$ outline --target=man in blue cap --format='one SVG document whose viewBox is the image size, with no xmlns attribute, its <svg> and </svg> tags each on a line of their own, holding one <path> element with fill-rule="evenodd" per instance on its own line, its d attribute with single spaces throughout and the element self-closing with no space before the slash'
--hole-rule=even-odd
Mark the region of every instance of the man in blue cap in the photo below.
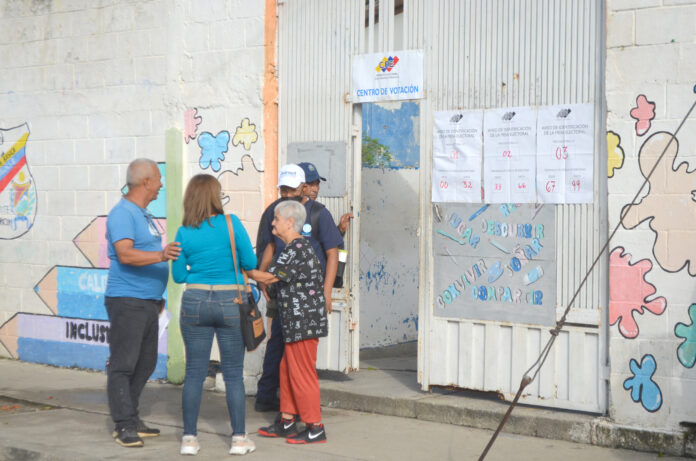
<svg viewBox="0 0 696 461">
<path fill-rule="evenodd" d="M 315 165 L 309 162 L 302 162 L 298 164 L 305 172 L 305 185 L 303 191 L 303 195 L 316 202 L 320 187 L 320 181 L 326 181 L 326 179 L 319 174 Z M 345 234 L 350 223 L 350 219 L 354 217 L 352 213 L 345 213 L 341 217 L 337 226 L 342 236 Z"/>
</svg>

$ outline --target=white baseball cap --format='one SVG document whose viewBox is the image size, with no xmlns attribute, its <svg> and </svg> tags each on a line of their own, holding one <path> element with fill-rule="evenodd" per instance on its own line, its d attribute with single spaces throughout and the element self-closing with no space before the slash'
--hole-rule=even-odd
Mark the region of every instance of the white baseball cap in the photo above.
<svg viewBox="0 0 696 461">
<path fill-rule="evenodd" d="M 279 178 L 277 187 L 286 186 L 294 189 L 298 188 L 301 184 L 305 182 L 305 177 L 304 170 L 299 166 L 295 164 L 287 164 L 280 169 L 279 174 Z"/>
</svg>

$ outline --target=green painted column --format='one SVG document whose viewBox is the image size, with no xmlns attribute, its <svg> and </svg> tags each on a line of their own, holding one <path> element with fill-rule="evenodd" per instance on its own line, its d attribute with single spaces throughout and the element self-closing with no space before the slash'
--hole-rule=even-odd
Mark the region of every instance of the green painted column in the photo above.
<svg viewBox="0 0 696 461">
<path fill-rule="evenodd" d="M 166 194 L 167 242 L 173 241 L 177 230 L 181 224 L 183 216 L 183 167 L 184 163 L 183 146 L 183 135 L 181 131 L 175 128 L 169 128 L 165 134 L 166 180 Z M 168 353 L 167 378 L 169 382 L 177 384 L 183 383 L 185 375 L 185 362 L 183 341 L 180 330 L 179 317 L 180 313 L 181 297 L 184 289 L 183 285 L 177 284 L 172 280 L 171 273 L 167 287 L 168 307 L 171 317 L 168 328 Z"/>
</svg>

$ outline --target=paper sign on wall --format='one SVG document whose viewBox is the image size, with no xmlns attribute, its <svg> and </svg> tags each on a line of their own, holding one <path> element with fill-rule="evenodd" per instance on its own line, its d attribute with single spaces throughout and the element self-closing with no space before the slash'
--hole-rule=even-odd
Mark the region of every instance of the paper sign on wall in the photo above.
<svg viewBox="0 0 696 461">
<path fill-rule="evenodd" d="M 352 73 L 352 98 L 355 103 L 392 100 L 423 99 L 423 55 L 422 51 L 405 50 L 360 55 L 353 58 Z"/>
<path fill-rule="evenodd" d="M 593 199 L 593 171 L 594 133 L 593 129 L 594 111 L 592 104 L 571 104 L 540 107 L 538 111 L 537 150 L 537 179 L 538 201 L 542 203 L 591 203 Z"/>
<path fill-rule="evenodd" d="M 536 169 L 536 111 L 529 107 L 514 107 L 510 108 L 495 109 L 486 111 L 484 117 L 484 202 L 489 203 L 534 203 L 536 199 L 536 183 L 535 179 Z"/>
<path fill-rule="evenodd" d="M 432 202 L 458 202 L 481 203 L 481 168 L 483 111 L 443 111 L 434 113 L 432 192 Z"/>
</svg>

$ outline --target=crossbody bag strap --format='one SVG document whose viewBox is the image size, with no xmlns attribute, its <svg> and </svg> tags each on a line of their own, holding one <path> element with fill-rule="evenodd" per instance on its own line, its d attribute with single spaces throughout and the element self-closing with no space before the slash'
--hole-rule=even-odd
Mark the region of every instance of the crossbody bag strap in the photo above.
<svg viewBox="0 0 696 461">
<path fill-rule="evenodd" d="M 227 224 L 230 241 L 233 259 L 233 263 L 236 281 L 238 282 L 238 278 L 236 254 L 236 248 L 233 227 L 231 220 L 230 215 L 225 215 L 225 217 Z M 242 303 L 243 301 L 241 288 L 239 288 L 239 284 L 237 284 L 238 291 L 239 295 L 239 303 Z M 243 273 L 245 285 L 247 281 L 246 273 Z"/>
</svg>

